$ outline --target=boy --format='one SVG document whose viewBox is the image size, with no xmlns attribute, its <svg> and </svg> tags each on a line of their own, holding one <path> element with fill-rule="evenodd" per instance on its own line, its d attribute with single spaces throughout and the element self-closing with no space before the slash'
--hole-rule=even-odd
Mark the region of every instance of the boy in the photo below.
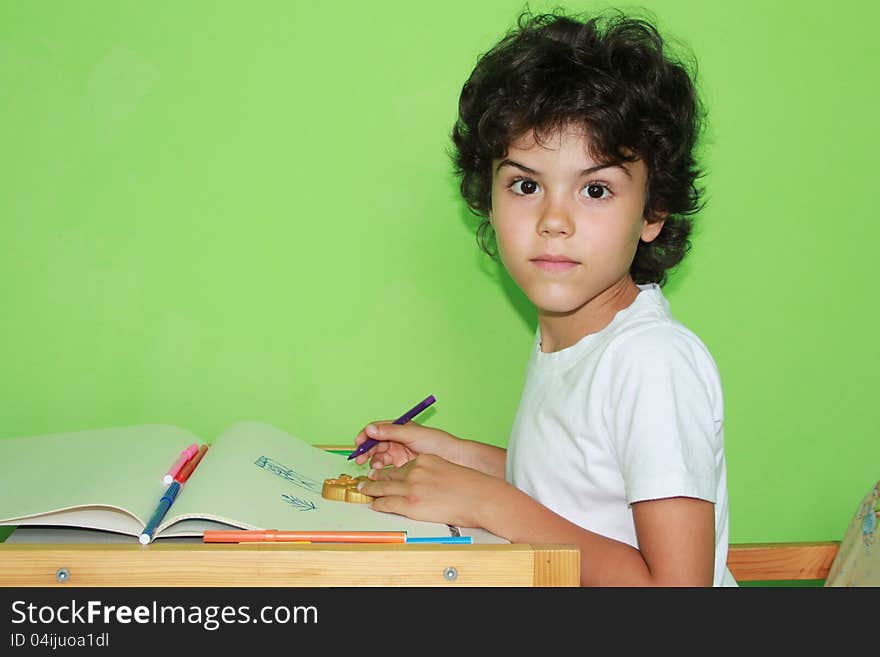
<svg viewBox="0 0 880 657">
<path fill-rule="evenodd" d="M 414 424 L 371 423 L 356 436 L 357 446 L 369 437 L 381 442 L 357 461 L 374 467 L 361 492 L 376 498 L 372 508 L 420 519 L 486 529 L 513 542 L 578 544 L 581 552 L 582 585 L 672 586 L 737 585 L 726 568 L 728 521 L 722 391 L 716 366 L 703 342 L 671 316 L 660 286 L 689 249 L 690 218 L 701 206 L 694 152 L 702 116 L 692 81 L 684 67 L 666 56 L 662 38 L 649 23 L 617 14 L 583 21 L 557 14 L 522 15 L 516 28 L 480 59 L 461 92 L 458 119 L 452 133 L 455 165 L 465 201 L 484 220 L 476 233 L 481 246 L 500 261 L 537 309 L 538 329 L 507 450 Z"/>
</svg>

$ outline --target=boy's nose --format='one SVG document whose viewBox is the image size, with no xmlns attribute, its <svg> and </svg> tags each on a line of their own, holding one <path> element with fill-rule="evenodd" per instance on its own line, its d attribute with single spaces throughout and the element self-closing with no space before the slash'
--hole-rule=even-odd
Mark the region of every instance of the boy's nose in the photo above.
<svg viewBox="0 0 880 657">
<path fill-rule="evenodd" d="M 569 212 L 564 207 L 559 204 L 552 204 L 547 207 L 541 215 L 537 227 L 538 232 L 540 236 L 572 235 L 574 231 L 574 223 Z"/>
</svg>

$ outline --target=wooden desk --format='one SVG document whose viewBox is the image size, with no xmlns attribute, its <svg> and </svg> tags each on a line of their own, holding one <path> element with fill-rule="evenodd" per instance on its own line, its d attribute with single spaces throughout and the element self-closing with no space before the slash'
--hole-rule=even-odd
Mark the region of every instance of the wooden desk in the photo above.
<svg viewBox="0 0 880 657">
<path fill-rule="evenodd" d="M 0 543 L 0 586 L 413 586 L 509 586 L 532 587 L 578 586 L 580 570 L 579 552 L 574 546 L 510 544 L 476 545 L 323 545 L 277 544 L 273 545 L 165 544 L 158 542 L 145 547 L 137 544 L 96 544 Z M 825 579 L 838 548 L 839 541 L 814 542 L 731 544 L 728 565 L 737 581 Z M 65 568 L 69 579 L 60 582 L 56 573 Z M 449 567 L 456 569 L 454 578 L 446 576 Z"/>
<path fill-rule="evenodd" d="M 728 567 L 737 581 L 758 581 L 819 580 L 827 578 L 841 541 L 831 541 L 782 543 L 753 543 L 731 544 L 729 548 Z"/>
<path fill-rule="evenodd" d="M 160 541 L 149 545 L 105 543 L 0 543 L 0 587 L 19 586 L 160 586 L 164 587 L 255 586 L 348 587 L 352 586 L 535 587 L 580 586 L 580 558 L 578 548 L 570 545 L 487 544 L 462 545 L 242 544 L 164 544 Z M 321 449 L 341 454 L 351 453 L 352 445 L 315 445 Z M 67 575 L 67 580 L 56 575 L 62 569 Z"/>
<path fill-rule="evenodd" d="M 213 586 L 294 587 L 409 587 L 424 586 L 459 587 L 534 587 L 579 586 L 580 559 L 577 547 L 564 545 L 493 544 L 456 545 L 246 544 L 151 544 L 146 546 L 130 544 L 13 544 L 0 544 L 0 586 L 88 586 L 207 587 Z"/>
</svg>

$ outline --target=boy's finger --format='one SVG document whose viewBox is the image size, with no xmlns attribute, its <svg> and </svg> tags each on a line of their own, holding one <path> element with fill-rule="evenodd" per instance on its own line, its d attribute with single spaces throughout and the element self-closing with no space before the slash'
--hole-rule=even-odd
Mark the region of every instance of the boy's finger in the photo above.
<svg viewBox="0 0 880 657">
<path fill-rule="evenodd" d="M 387 466 L 380 469 L 374 469 L 368 474 L 370 481 L 401 481 L 405 479 L 411 469 L 406 465 L 399 467 Z"/>
<path fill-rule="evenodd" d="M 422 431 L 426 431 L 426 428 L 414 422 L 410 422 L 400 425 L 395 424 L 392 422 L 376 422 L 369 425 L 364 429 L 368 437 L 382 441 L 392 441 L 399 442 L 406 445 L 411 443 L 418 438 Z"/>
<path fill-rule="evenodd" d="M 396 480 L 383 480 L 381 481 L 372 480 L 368 481 L 364 481 L 358 484 L 358 492 L 374 497 L 382 497 L 390 495 L 394 495 L 401 496 L 406 494 L 407 490 L 407 486 L 405 482 Z"/>
<path fill-rule="evenodd" d="M 358 432 L 355 438 L 355 445 L 357 446 L 370 438 L 375 438 L 370 433 L 372 429 L 375 425 L 379 425 L 387 423 L 391 423 L 391 421 L 380 420 L 371 423 L 367 425 Z"/>
<path fill-rule="evenodd" d="M 370 463 L 372 468 L 378 470 L 390 465 L 394 465 L 392 456 L 386 451 L 384 452 L 378 452 L 374 454 Z"/>
<path fill-rule="evenodd" d="M 363 454 L 368 456 L 377 454 L 388 449 L 388 445 L 381 441 L 379 443 L 366 450 Z M 355 449 L 359 447 L 372 437 L 364 430 L 363 430 L 357 434 L 354 441 Z M 357 463 L 361 464 L 365 461 L 361 459 L 361 454 L 356 459 Z"/>
<path fill-rule="evenodd" d="M 394 513 L 400 515 L 405 515 L 407 501 L 404 497 L 398 496 L 384 496 L 376 497 L 370 504 L 370 508 L 376 511 L 390 513 Z"/>
</svg>

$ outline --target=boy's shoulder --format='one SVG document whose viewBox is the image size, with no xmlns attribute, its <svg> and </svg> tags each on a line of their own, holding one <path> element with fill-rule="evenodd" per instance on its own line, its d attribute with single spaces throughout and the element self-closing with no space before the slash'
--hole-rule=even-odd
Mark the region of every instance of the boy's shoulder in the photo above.
<svg viewBox="0 0 880 657">
<path fill-rule="evenodd" d="M 690 329 L 672 315 L 669 304 L 658 285 L 641 285 L 642 290 L 631 306 L 623 310 L 612 324 L 606 345 L 605 354 L 617 361 L 626 360 L 645 360 L 656 362 L 685 357 L 689 359 L 708 359 L 714 367 L 714 361 L 705 343 Z"/>
</svg>

